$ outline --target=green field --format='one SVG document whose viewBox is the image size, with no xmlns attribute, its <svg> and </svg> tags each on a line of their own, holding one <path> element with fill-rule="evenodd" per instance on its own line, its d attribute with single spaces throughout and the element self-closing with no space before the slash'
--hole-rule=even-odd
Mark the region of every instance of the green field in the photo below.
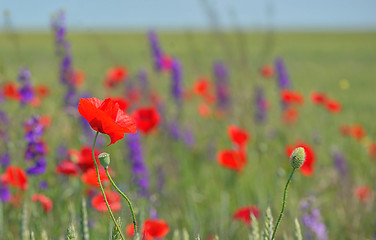
<svg viewBox="0 0 376 240">
<path fill-rule="evenodd" d="M 279 214 L 283 191 L 290 169 L 284 148 L 302 139 L 314 148 L 316 157 L 315 173 L 309 178 L 296 173 L 289 188 L 286 211 L 278 232 L 277 239 L 293 239 L 295 218 L 301 219 L 300 201 L 314 196 L 329 234 L 329 239 L 372 239 L 376 233 L 375 201 L 376 185 L 375 181 L 376 171 L 375 159 L 370 159 L 366 143 L 376 141 L 376 106 L 375 101 L 376 79 L 376 33 L 276 33 L 272 34 L 252 33 L 190 33 L 157 33 L 164 51 L 181 60 L 184 74 L 184 85 L 187 90 L 199 76 L 213 77 L 212 63 L 219 60 L 229 66 L 231 109 L 227 117 L 203 119 L 196 110 L 199 99 L 188 99 L 181 110 L 179 125 L 190 127 L 196 139 L 195 147 L 189 148 L 180 142 L 173 141 L 162 128 L 142 139 L 144 155 L 149 170 L 152 196 L 150 200 L 138 198 L 136 192 L 137 188 L 131 184 L 132 171 L 127 157 L 126 138 L 106 148 L 101 148 L 112 155 L 111 167 L 115 170 L 114 179 L 122 189 L 126 189 L 133 202 L 139 221 L 148 218 L 150 205 L 157 210 L 159 218 L 169 223 L 170 232 L 165 239 L 172 239 L 173 231 L 187 229 L 191 240 L 199 235 L 203 239 L 210 235 L 218 235 L 220 239 L 247 239 L 250 231 L 242 222 L 231 220 L 237 208 L 248 205 L 257 205 L 262 213 L 259 223 L 262 229 L 265 209 L 270 205 L 275 221 Z M 6 112 L 12 121 L 9 130 L 12 165 L 24 166 L 23 152 L 26 144 L 23 139 L 22 122 L 33 114 L 46 114 L 52 116 L 52 124 L 44 136 L 49 145 L 48 160 L 48 172 L 40 176 L 29 178 L 29 188 L 21 199 L 30 199 L 31 194 L 39 191 L 37 186 L 41 180 L 47 180 L 49 188 L 43 192 L 53 200 L 54 208 L 52 212 L 44 214 L 41 208 L 29 201 L 29 229 L 35 232 L 38 239 L 44 228 L 52 239 L 60 239 L 65 233 L 72 213 L 79 229 L 79 215 L 80 203 L 86 189 L 79 178 L 70 178 L 55 175 L 57 147 L 64 143 L 66 147 L 78 149 L 82 144 L 89 144 L 82 137 L 78 118 L 70 117 L 62 110 L 63 90 L 59 82 L 58 71 L 59 66 L 52 34 L 2 34 L 0 36 L 0 82 L 16 81 L 18 70 L 25 66 L 31 70 L 33 84 L 46 83 L 51 89 L 51 94 L 39 108 L 20 107 L 16 102 L 1 102 L 1 110 Z M 86 81 L 80 92 L 88 92 L 101 100 L 108 96 L 122 94 L 124 89 L 107 90 L 102 87 L 107 69 L 119 65 L 126 66 L 133 82 L 140 68 L 148 71 L 151 88 L 159 93 L 166 104 L 166 119 L 172 121 L 178 110 L 169 95 L 170 81 L 168 76 L 154 73 L 146 34 L 128 34 L 68 33 L 67 37 L 71 44 L 74 68 L 85 71 Z M 259 68 L 265 64 L 273 64 L 277 56 L 283 57 L 291 79 L 293 89 L 303 94 L 306 103 L 299 107 L 299 123 L 292 125 L 281 123 L 281 108 L 277 83 L 274 79 L 263 79 L 259 73 Z M 227 136 L 227 126 L 231 124 L 239 125 L 250 133 L 251 139 L 247 146 L 248 164 L 242 173 L 236 173 L 220 166 L 216 161 L 216 153 L 221 149 L 228 148 L 231 144 Z M 21 207 L 4 203 L 2 217 L 3 239 L 19 239 Z M 254 120 L 254 86 L 262 86 L 271 105 L 267 123 L 259 125 Z M 311 91 L 322 91 L 342 103 L 343 110 L 338 114 L 332 114 L 311 103 L 309 99 Z M 99 213 L 89 206 L 88 210 L 92 225 L 91 234 L 94 239 L 105 239 L 111 221 L 107 213 Z M 344 124 L 362 124 L 366 132 L 366 140 L 359 142 L 340 134 L 339 127 Z M 335 168 L 331 155 L 333 148 L 345 153 L 348 169 L 348 176 L 341 176 Z M 368 185 L 372 191 L 372 199 L 363 205 L 354 195 L 354 189 L 361 185 Z M 123 225 L 131 223 L 129 211 L 124 201 L 121 211 L 115 214 L 122 217 Z M 164 189 L 158 189 L 158 172 L 161 168 L 165 178 Z M 349 83 L 348 89 L 342 89 L 340 85 L 344 80 Z M 106 136 L 104 147 L 110 141 Z"/>
</svg>

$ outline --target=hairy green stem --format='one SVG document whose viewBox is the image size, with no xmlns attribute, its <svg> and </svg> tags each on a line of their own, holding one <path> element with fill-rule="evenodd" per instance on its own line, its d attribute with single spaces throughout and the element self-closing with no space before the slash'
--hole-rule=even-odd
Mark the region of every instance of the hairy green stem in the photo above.
<svg viewBox="0 0 376 240">
<path fill-rule="evenodd" d="M 131 211 L 133 222 L 135 233 L 137 233 L 137 227 L 136 220 L 133 208 L 131 203 L 129 199 L 117 186 L 112 179 L 109 173 L 108 168 L 105 168 L 106 173 L 108 178 L 110 181 L 112 185 L 118 192 L 118 193 L 122 195 L 122 196 L 127 202 Z"/>
<path fill-rule="evenodd" d="M 276 225 L 271 239 L 273 240 L 275 237 L 276 232 L 279 224 L 281 220 L 285 207 L 286 203 L 287 189 L 290 182 L 295 171 L 295 168 L 293 168 L 291 172 L 287 182 L 285 186 L 283 199 L 282 208 L 278 219 Z"/>
<path fill-rule="evenodd" d="M 97 132 L 95 136 L 92 148 L 92 153 L 93 159 L 95 166 L 98 180 L 100 188 L 104 198 L 108 211 L 109 212 L 112 219 L 115 225 L 119 232 L 122 239 L 122 240 L 126 240 L 125 239 L 120 228 L 115 219 L 106 197 L 101 181 L 100 177 L 99 172 L 98 166 L 95 159 L 95 154 L 94 152 L 95 146 L 99 132 Z"/>
</svg>

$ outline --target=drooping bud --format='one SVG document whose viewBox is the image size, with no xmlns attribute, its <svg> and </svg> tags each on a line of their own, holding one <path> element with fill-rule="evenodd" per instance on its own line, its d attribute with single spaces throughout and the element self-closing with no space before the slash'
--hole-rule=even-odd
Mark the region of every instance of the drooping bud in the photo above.
<svg viewBox="0 0 376 240">
<path fill-rule="evenodd" d="M 104 152 L 100 154 L 98 156 L 101 166 L 102 165 L 106 170 L 110 164 L 110 154 Z"/>
<path fill-rule="evenodd" d="M 293 168 L 296 169 L 300 168 L 303 164 L 305 160 L 306 156 L 306 155 L 305 151 L 303 147 L 297 147 L 293 152 L 290 157 L 290 163 Z"/>
</svg>

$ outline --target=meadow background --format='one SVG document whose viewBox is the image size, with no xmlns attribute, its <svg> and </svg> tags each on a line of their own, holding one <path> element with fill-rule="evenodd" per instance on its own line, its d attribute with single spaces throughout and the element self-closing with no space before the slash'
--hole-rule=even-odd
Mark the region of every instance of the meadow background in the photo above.
<svg viewBox="0 0 376 240">
<path fill-rule="evenodd" d="M 289 188 L 286 211 L 277 234 L 277 239 L 294 239 L 294 218 L 300 220 L 304 239 L 376 239 L 375 197 L 375 153 L 371 151 L 376 139 L 375 110 L 376 68 L 376 33 L 370 30 L 361 32 L 341 31 L 301 32 L 293 31 L 250 31 L 238 28 L 221 31 L 214 29 L 195 31 L 171 31 L 154 29 L 163 52 L 180 60 L 182 68 L 182 86 L 187 95 L 179 106 L 171 95 L 171 73 L 156 71 L 151 54 L 148 31 L 129 32 L 71 31 L 68 27 L 66 38 L 70 44 L 74 68 L 85 72 L 85 82 L 76 90 L 76 98 L 86 96 L 104 99 L 109 96 L 120 96 L 129 101 L 129 113 L 141 106 L 154 105 L 140 84 L 138 74 L 140 70 L 146 71 L 150 92 L 157 93 L 165 108 L 159 110 L 161 121 L 150 134 L 141 134 L 142 153 L 150 184 L 148 197 L 141 196 L 132 169 L 127 137 L 108 147 L 109 137 L 103 136 L 97 148 L 111 154 L 113 178 L 132 200 L 140 226 L 144 220 L 153 217 L 166 221 L 171 229 L 165 239 L 184 239 L 177 236 L 178 231 L 187 233 L 190 238 L 212 239 L 216 234 L 221 239 L 248 239 L 250 227 L 232 217 L 238 208 L 251 205 L 257 206 L 260 210 L 259 223 L 262 228 L 265 210 L 270 206 L 275 220 L 280 210 L 283 190 L 290 170 L 286 146 L 302 141 L 310 145 L 314 151 L 316 162 L 311 177 L 296 173 Z M 17 84 L 19 70 L 26 67 L 31 71 L 33 85 L 46 84 L 50 92 L 37 107 L 31 106 L 3 97 L 0 108 L 10 120 L 8 124 L 1 123 L 1 130 L 10 136 L 0 147 L 1 153 L 9 152 L 11 165 L 26 169 L 32 165 L 24 159 L 27 143 L 25 139 L 24 122 L 32 116 L 45 115 L 50 116 L 51 124 L 44 131 L 43 138 L 48 145 L 46 173 L 28 177 L 28 188 L 24 191 L 9 186 L 13 199 L 2 203 L 0 214 L 0 239 L 20 239 L 25 226 L 39 239 L 44 230 L 51 239 L 64 239 L 69 222 L 74 222 L 79 236 L 81 216 L 80 211 L 82 198 L 87 202 L 91 239 L 106 239 L 112 223 L 107 213 L 97 212 L 90 203 L 98 189 L 86 186 L 79 178 L 56 173 L 56 169 L 64 157 L 59 150 L 63 146 L 68 149 L 78 149 L 85 145 L 91 146 L 92 140 L 84 130 L 81 117 L 76 110 L 64 108 L 65 87 L 59 82 L 60 61 L 57 55 L 53 32 L 22 32 L 8 26 L 0 35 L 0 85 L 11 82 Z M 209 105 L 213 113 L 209 116 L 200 115 L 197 108 L 203 100 L 193 94 L 194 83 L 199 77 L 206 76 L 215 87 L 213 65 L 221 61 L 228 69 L 229 108 L 221 115 L 216 114 L 217 104 Z M 284 107 L 281 101 L 277 72 L 271 77 L 264 77 L 259 70 L 266 65 L 273 66 L 276 58 L 282 58 L 291 81 L 291 89 L 300 93 L 305 102 L 298 106 L 299 116 L 296 121 L 287 124 L 282 118 Z M 228 125 L 237 125 L 249 133 L 250 139 L 246 146 L 247 163 L 242 171 L 237 172 L 220 165 L 217 160 L 217 153 L 232 146 L 227 133 Z M 314 233 L 314 227 L 301 223 L 307 212 L 302 210 L 302 202 L 313 200 L 312 207 L 320 212 L 317 221 L 323 223 L 325 235 Z M 129 74 L 125 81 L 111 89 L 103 86 L 107 71 L 115 66 L 125 66 Z M 322 92 L 341 103 L 341 112 L 333 113 L 311 102 L 311 93 Z M 256 89 L 262 89 L 270 107 L 265 112 L 267 118 L 262 122 L 256 121 Z M 33 193 L 42 193 L 53 201 L 53 210 L 45 212 L 41 206 L 30 200 Z M 122 201 L 122 209 L 114 214 L 122 218 L 123 228 L 132 222 L 127 204 Z M 360 125 L 364 131 L 361 137 L 355 134 L 343 135 L 342 126 Z M 173 122 L 182 132 L 189 131 L 194 141 L 185 141 L 183 135 L 175 136 L 171 126 Z M 142 96 L 134 103 L 129 100 L 128 89 L 137 89 Z M 335 153 L 342 155 L 344 170 L 336 164 Z M 366 196 L 358 196 L 356 189 L 364 186 L 368 188 Z M 3 165 L 0 174 L 7 170 Z M 47 187 L 39 187 L 43 181 Z"/>
</svg>

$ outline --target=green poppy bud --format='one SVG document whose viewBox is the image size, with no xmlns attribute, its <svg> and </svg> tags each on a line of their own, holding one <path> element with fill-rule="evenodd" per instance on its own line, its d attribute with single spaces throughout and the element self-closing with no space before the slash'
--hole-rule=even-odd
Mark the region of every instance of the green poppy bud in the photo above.
<svg viewBox="0 0 376 240">
<path fill-rule="evenodd" d="M 101 166 L 102 165 L 106 170 L 110 164 L 110 154 L 104 152 L 100 154 L 98 156 Z"/>
<path fill-rule="evenodd" d="M 297 147 L 293 152 L 290 157 L 290 163 L 293 168 L 296 169 L 300 168 L 303 164 L 305 160 L 306 156 L 306 155 L 305 151 L 303 147 Z"/>
</svg>

